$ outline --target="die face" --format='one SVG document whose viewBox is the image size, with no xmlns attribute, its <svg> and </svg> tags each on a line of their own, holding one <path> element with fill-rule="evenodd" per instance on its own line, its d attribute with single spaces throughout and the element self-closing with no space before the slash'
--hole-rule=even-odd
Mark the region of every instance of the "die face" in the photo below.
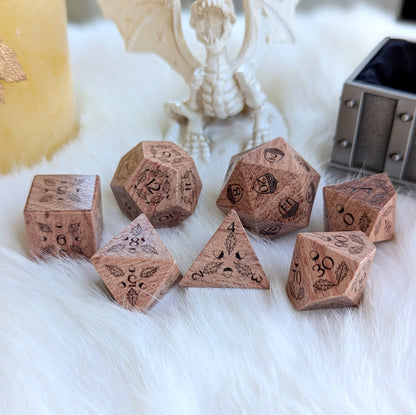
<svg viewBox="0 0 416 415">
<path fill-rule="evenodd" d="M 158 160 L 162 163 L 174 166 L 178 166 L 182 164 L 187 162 L 192 161 L 192 158 L 182 149 L 173 143 L 169 142 L 149 141 L 143 141 L 143 150 L 144 158 Z"/>
<path fill-rule="evenodd" d="M 180 282 L 179 285 L 185 287 L 207 287 L 230 288 L 256 288 L 265 289 L 269 288 L 269 282 L 262 268 L 247 236 L 236 212 L 232 210 L 227 216 Z"/>
<path fill-rule="evenodd" d="M 38 175 L 34 177 L 25 208 L 26 211 L 77 211 L 90 210 L 93 208 L 94 200 L 97 196 L 97 188 L 99 188 L 99 180 L 98 176 L 88 175 Z"/>
<path fill-rule="evenodd" d="M 326 186 L 331 190 L 335 192 L 354 199 L 357 202 L 378 210 L 382 209 L 385 205 L 395 194 L 395 190 L 386 173 L 373 175 L 331 186 Z"/>
<path fill-rule="evenodd" d="M 302 311 L 311 310 L 316 310 L 336 308 L 357 307 L 358 303 L 353 302 L 349 297 L 342 295 L 333 298 L 323 299 L 319 301 L 315 302 L 308 303 L 306 306 L 301 309 Z"/>
<path fill-rule="evenodd" d="M 155 227 L 173 226 L 184 220 L 195 211 L 198 199 L 202 188 L 202 184 L 194 162 L 188 154 L 173 143 L 153 141 L 144 141 L 134 148 L 125 156 L 121 160 L 112 181 L 111 186 L 114 194 L 121 209 L 129 218 L 133 219 L 141 213 L 145 213 L 149 218 Z M 129 166 L 124 168 L 123 163 Z"/>
<path fill-rule="evenodd" d="M 141 143 L 133 148 L 121 158 L 111 183 L 111 186 L 123 186 L 128 179 L 132 176 L 143 159 L 144 157 L 143 152 L 143 148 Z"/>
<path fill-rule="evenodd" d="M 308 180 L 303 181 L 303 186 L 301 191 L 304 196 L 304 198 L 309 205 L 311 209 L 308 209 L 310 215 L 315 198 L 316 194 L 319 184 L 320 180 L 320 176 L 318 175 L 311 175 Z"/>
<path fill-rule="evenodd" d="M 111 257 L 107 257 L 103 262 L 101 269 L 102 278 L 104 282 L 116 301 L 125 308 L 130 309 L 137 309 L 145 312 L 175 284 L 180 276 L 179 270 L 175 263 L 168 261 L 139 261 L 133 258 L 124 258 L 120 262 L 119 258 Z"/>
<path fill-rule="evenodd" d="M 326 249 L 331 249 L 344 256 L 353 258 L 354 261 L 360 264 L 368 258 L 373 253 L 375 253 L 376 249 L 374 245 L 364 233 L 360 231 L 350 231 L 346 232 L 315 232 L 298 234 L 309 240 L 314 240 L 324 244 Z"/>
<path fill-rule="evenodd" d="M 248 194 L 249 192 L 244 175 L 244 170 L 241 169 L 242 165 L 238 163 L 233 170 L 228 180 L 222 190 L 217 200 L 217 204 L 219 208 L 227 209 L 228 213 L 232 208 L 239 212 L 252 216 L 253 208 L 251 204 L 251 199 Z"/>
<path fill-rule="evenodd" d="M 320 177 L 318 173 L 297 153 L 282 138 L 278 138 L 240 155 L 234 156 L 231 160 L 223 188 L 217 200 L 217 206 L 225 212 L 234 209 L 238 212 L 244 225 L 254 232 L 262 236 L 273 238 L 293 230 L 299 229 L 308 225 L 313 204 Z"/>
<path fill-rule="evenodd" d="M 367 279 L 369 270 L 375 253 L 375 247 L 367 237 L 361 232 L 341 232 L 339 233 L 310 233 L 298 234 L 287 283 L 287 291 L 289 298 L 298 310 L 353 306 L 358 305 Z"/>
<path fill-rule="evenodd" d="M 394 237 L 395 227 L 395 218 L 396 200 L 397 196 L 395 194 L 385 206 L 379 213 L 374 226 L 372 232 L 369 237 L 372 241 L 376 242 L 388 240 L 392 239 Z"/>
<path fill-rule="evenodd" d="M 177 171 L 169 166 L 163 165 L 157 161 L 152 161 L 145 158 L 140 164 L 133 175 L 129 179 L 126 183 L 125 188 L 128 193 L 141 212 L 147 215 L 151 221 L 158 211 L 163 211 L 173 205 L 177 205 L 178 201 L 176 189 L 174 185 L 177 181 Z"/>
<path fill-rule="evenodd" d="M 286 223 L 279 223 L 271 221 L 263 220 L 256 219 L 246 215 L 239 213 L 239 216 L 246 229 L 252 232 L 265 238 L 274 239 L 279 236 L 296 230 L 300 226 L 293 225 Z"/>
<path fill-rule="evenodd" d="M 202 187 L 202 184 L 199 176 L 196 172 L 193 161 L 191 162 L 183 163 L 183 165 L 178 168 L 178 178 L 179 182 L 178 191 L 179 204 L 191 213 L 193 213 L 195 210 Z"/>
<path fill-rule="evenodd" d="M 343 183 L 337 185 L 327 186 L 323 189 L 324 198 L 325 220 L 325 228 L 328 231 L 345 230 L 362 230 L 374 242 L 391 239 L 394 235 L 394 219 L 396 199 L 396 194 L 393 186 L 385 173 Z"/>
<path fill-rule="evenodd" d="M 173 286 L 181 278 L 181 274 L 174 259 L 145 215 L 141 214 L 137 218 L 97 252 L 90 260 L 93 264 L 116 301 L 122 306 L 129 309 L 136 309 L 145 312 Z"/>
<path fill-rule="evenodd" d="M 101 202 L 100 181 L 98 176 L 54 175 L 50 176 L 35 176 L 24 213 L 29 246 L 33 254 L 41 258 L 47 255 L 66 255 L 73 257 L 83 256 L 89 258 L 97 251 L 102 231 L 102 209 Z"/>
<path fill-rule="evenodd" d="M 174 260 L 169 251 L 157 233 L 146 215 L 141 214 L 124 229 L 99 250 L 94 257 L 98 257 L 102 255 L 119 257 L 139 257 L 143 259 L 166 259 L 173 262 Z"/>
<path fill-rule="evenodd" d="M 303 309 L 307 307 L 317 308 L 322 303 L 339 301 L 344 294 L 352 278 L 356 267 L 354 263 L 342 256 L 338 255 L 332 251 L 324 250 L 323 245 L 316 241 L 311 241 L 305 240 L 301 237 L 295 249 L 287 285 L 289 294 L 292 301 L 297 309 Z"/>
<path fill-rule="evenodd" d="M 131 220 L 133 220 L 137 217 L 142 213 L 134 201 L 131 197 L 126 191 L 124 187 L 112 184 L 111 186 L 112 190 L 120 209 L 123 213 L 125 215 Z"/>
<path fill-rule="evenodd" d="M 177 203 L 171 205 L 164 210 L 161 207 L 157 209 L 157 213 L 150 218 L 154 226 L 157 227 L 175 226 L 191 215 L 195 211 L 202 186 L 199 176 L 195 174 L 195 170 L 189 161 L 185 161 L 176 167 L 176 172 L 178 180 L 178 185 L 176 189 L 176 199 Z"/>
<path fill-rule="evenodd" d="M 25 215 L 29 245 L 33 254 L 41 258 L 47 255 L 66 255 L 73 257 L 84 256 L 88 258 L 92 256 L 98 248 L 98 243 L 100 232 L 94 223 L 91 212 L 68 213 L 64 212 L 26 212 Z"/>
<path fill-rule="evenodd" d="M 325 189 L 324 195 L 326 214 L 326 231 L 348 231 L 359 230 L 363 232 L 369 237 L 372 232 L 379 212 L 371 207 L 359 204 L 353 199 L 342 194 L 336 194 L 335 197 Z"/>
<path fill-rule="evenodd" d="M 362 296 L 371 267 L 375 252 L 370 254 L 368 258 L 356 271 L 355 276 L 350 285 L 347 292 L 348 297 L 352 300 L 354 304 L 358 304 Z"/>
</svg>

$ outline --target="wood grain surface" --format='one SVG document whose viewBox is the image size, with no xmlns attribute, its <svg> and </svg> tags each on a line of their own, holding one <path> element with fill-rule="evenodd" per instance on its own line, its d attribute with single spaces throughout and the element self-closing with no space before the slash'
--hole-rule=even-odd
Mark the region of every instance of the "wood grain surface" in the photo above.
<svg viewBox="0 0 416 415">
<path fill-rule="evenodd" d="M 252 288 L 269 289 L 269 282 L 236 212 L 231 210 L 180 282 L 179 285 L 183 287 L 207 287 L 230 288 Z"/>
<path fill-rule="evenodd" d="M 102 232 L 102 214 L 100 182 L 99 176 L 91 175 L 36 175 L 33 180 L 24 211 L 24 215 L 29 245 L 33 254 L 41 258 L 47 255 L 67 255 L 71 257 L 84 256 L 88 258 L 92 256 L 98 248 Z"/>
<path fill-rule="evenodd" d="M 360 230 L 366 234 L 372 242 L 378 242 L 394 238 L 396 199 L 397 199 L 395 190 L 391 182 L 386 173 L 382 173 L 334 185 L 323 187 L 324 203 L 325 231 L 345 231 Z"/>
<path fill-rule="evenodd" d="M 299 233 L 296 240 L 286 288 L 289 299 L 297 310 L 345 307 L 358 305 L 362 295 L 376 250 L 375 246 L 363 232 L 359 231 L 349 232 L 331 232 Z"/>
<path fill-rule="evenodd" d="M 217 206 L 226 214 L 232 209 L 237 212 L 244 226 L 249 230 L 261 236 L 272 239 L 287 233 L 307 226 L 308 224 L 320 176 L 283 138 L 277 138 L 255 148 L 236 155 L 231 158 L 228 170 L 226 174 L 223 187 L 217 200 Z"/>
<path fill-rule="evenodd" d="M 201 181 L 193 159 L 183 150 L 172 142 L 162 141 L 143 141 L 127 153 L 120 161 L 111 183 L 111 187 L 121 210 L 128 218 L 133 219 L 144 212 L 154 227 L 170 227 L 178 224 L 194 213 L 202 187 Z"/>
<path fill-rule="evenodd" d="M 104 282 L 116 301 L 126 309 L 135 309 L 146 312 L 177 283 L 182 276 L 174 259 L 158 234 L 146 216 L 141 214 L 94 255 L 91 260 Z"/>
</svg>

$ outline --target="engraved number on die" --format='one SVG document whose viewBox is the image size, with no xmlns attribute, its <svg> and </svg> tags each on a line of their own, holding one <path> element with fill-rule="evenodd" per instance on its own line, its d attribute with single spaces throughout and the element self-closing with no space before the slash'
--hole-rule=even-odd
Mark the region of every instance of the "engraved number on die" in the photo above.
<svg viewBox="0 0 416 415">
<path fill-rule="evenodd" d="M 325 274 L 325 272 L 331 270 L 334 266 L 335 265 L 334 261 L 331 257 L 327 256 L 325 256 L 320 262 L 319 260 L 320 256 L 318 252 L 314 250 L 310 252 L 310 257 L 315 263 L 312 268 L 313 271 L 318 272 L 318 273 L 317 277 L 322 278 Z"/>
</svg>

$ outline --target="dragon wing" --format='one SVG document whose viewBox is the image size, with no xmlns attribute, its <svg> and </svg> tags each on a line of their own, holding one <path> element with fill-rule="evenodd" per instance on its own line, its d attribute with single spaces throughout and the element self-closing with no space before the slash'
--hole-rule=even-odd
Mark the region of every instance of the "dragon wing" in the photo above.
<svg viewBox="0 0 416 415">
<path fill-rule="evenodd" d="M 245 34 L 242 47 L 234 63 L 238 68 L 245 60 L 250 60 L 257 65 L 261 63 L 271 46 L 276 43 L 289 41 L 293 41 L 292 25 L 298 0 L 243 0 L 243 4 L 245 13 Z"/>
<path fill-rule="evenodd" d="M 114 20 L 125 42 L 127 50 L 131 51 L 155 53 L 165 60 L 171 67 L 188 81 L 192 79 L 194 70 L 201 65 L 197 59 L 193 56 L 186 43 L 183 34 L 181 24 L 181 4 L 179 0 L 97 0 L 105 17 Z"/>
</svg>

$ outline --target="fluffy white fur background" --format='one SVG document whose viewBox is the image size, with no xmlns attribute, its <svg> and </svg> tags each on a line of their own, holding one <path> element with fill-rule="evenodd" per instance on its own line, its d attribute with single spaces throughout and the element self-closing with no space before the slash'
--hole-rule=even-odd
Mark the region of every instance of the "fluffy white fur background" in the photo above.
<svg viewBox="0 0 416 415">
<path fill-rule="evenodd" d="M 22 213 L 33 175 L 52 173 L 100 174 L 102 181 L 104 220 L 103 244 L 128 224 L 128 219 L 121 214 L 108 184 L 122 155 L 143 139 L 161 139 L 168 123 L 162 104 L 169 99 L 179 99 L 187 95 L 186 85 L 162 60 L 151 56 L 127 54 L 116 28 L 109 22 L 70 28 L 69 33 L 81 128 L 78 137 L 49 161 L 0 177 L 1 212 L 0 221 L 0 415 L 29 414 L 181 414 L 416 414 L 416 258 L 416 198 L 402 192 L 398 198 L 395 240 L 379 244 L 361 307 L 357 309 L 296 312 L 286 296 L 285 286 L 296 235 L 290 234 L 271 242 L 249 235 L 272 286 L 269 291 L 173 288 L 147 315 L 124 310 L 107 297 L 98 273 L 87 261 L 57 260 L 41 264 L 29 259 Z M 271 102 L 278 107 L 288 124 L 288 141 L 323 175 L 307 231 L 323 230 L 322 186 L 335 181 L 327 168 L 343 81 L 385 35 L 416 39 L 416 26 L 397 23 L 395 17 L 375 8 L 359 6 L 350 9 L 326 8 L 297 14 L 295 25 L 296 44 L 276 46 L 262 66 L 258 76 Z M 198 167 L 204 187 L 195 215 L 176 228 L 159 231 L 184 273 L 224 218 L 214 204 L 231 155 L 241 150 L 237 142 L 217 144 L 211 164 Z M 242 34 L 241 22 L 235 38 Z"/>
</svg>

